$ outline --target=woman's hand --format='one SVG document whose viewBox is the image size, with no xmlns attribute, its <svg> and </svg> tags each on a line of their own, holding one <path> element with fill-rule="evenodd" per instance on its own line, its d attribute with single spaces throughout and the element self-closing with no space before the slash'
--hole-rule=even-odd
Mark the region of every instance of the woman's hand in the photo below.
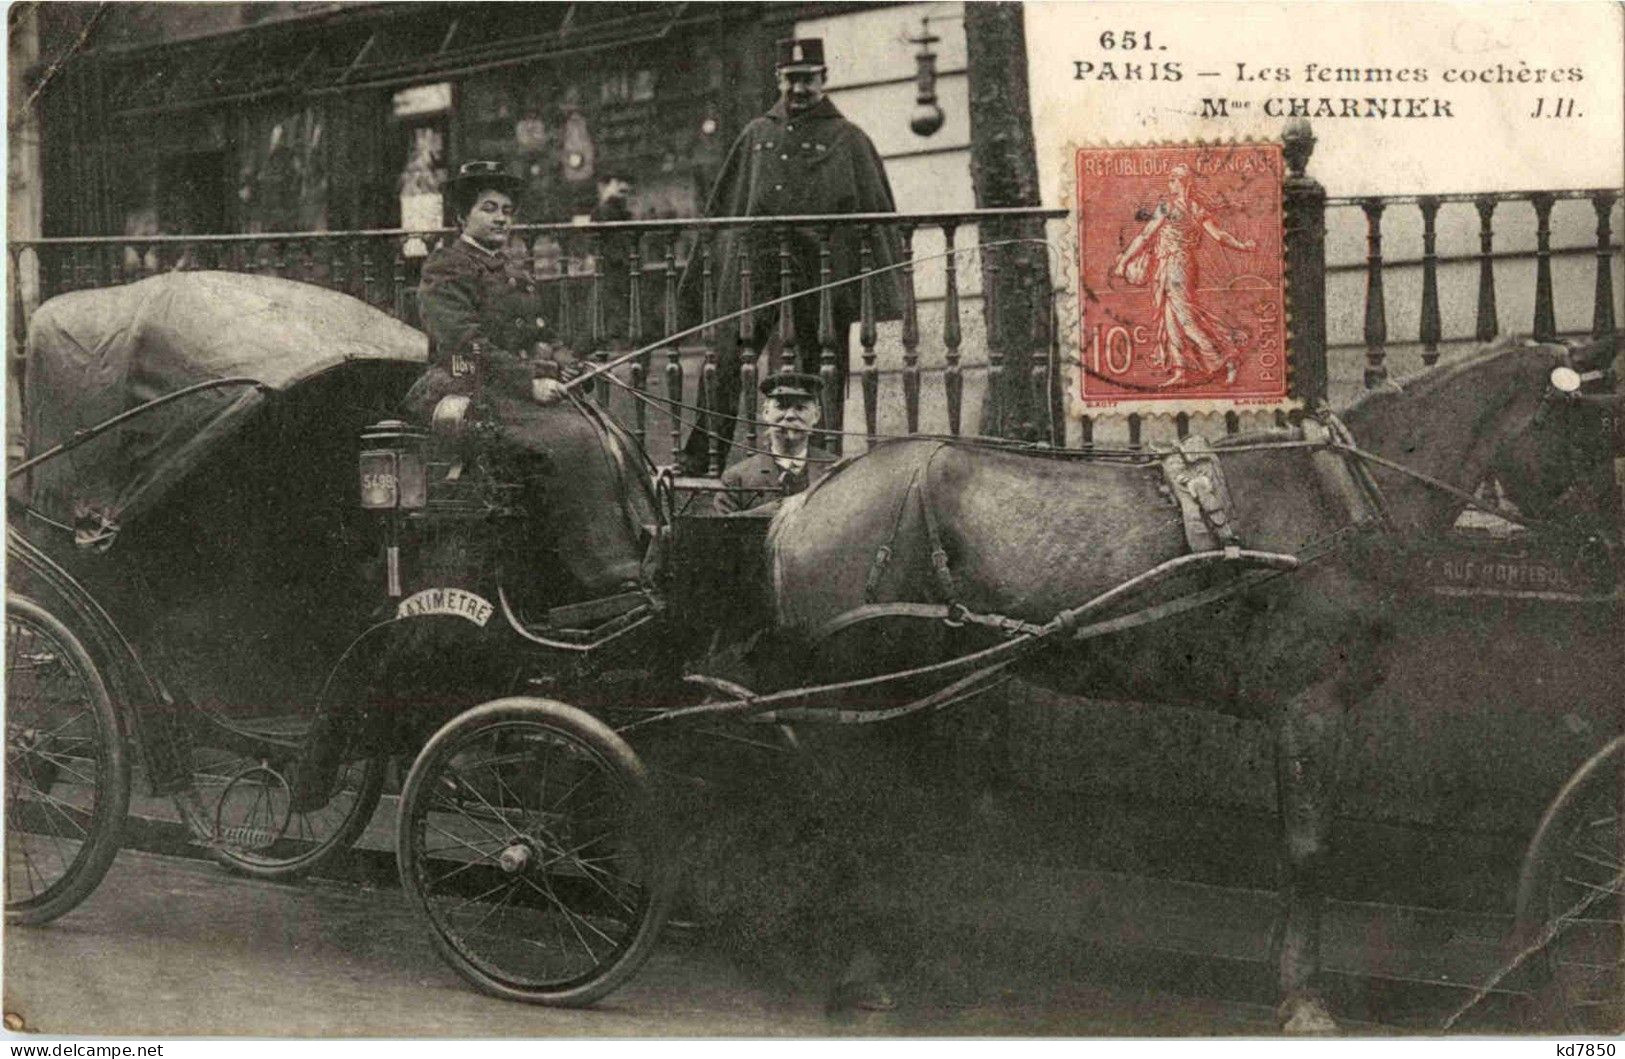
<svg viewBox="0 0 1625 1059">
<path fill-rule="evenodd" d="M 566 392 L 562 383 L 556 379 L 544 377 L 539 377 L 532 380 L 532 391 L 533 399 L 538 403 L 545 406 L 554 404 L 562 400 Z"/>
</svg>

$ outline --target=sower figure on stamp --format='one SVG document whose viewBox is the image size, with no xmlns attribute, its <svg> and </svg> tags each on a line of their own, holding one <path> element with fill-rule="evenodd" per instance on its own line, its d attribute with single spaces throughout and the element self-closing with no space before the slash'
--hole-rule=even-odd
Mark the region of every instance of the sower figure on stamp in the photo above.
<svg viewBox="0 0 1625 1059">
<path fill-rule="evenodd" d="M 868 136 L 844 117 L 824 95 L 826 72 L 822 39 L 783 39 L 776 45 L 780 100 L 766 113 L 749 123 L 733 146 L 714 187 L 705 212 L 710 217 L 760 217 L 848 213 L 892 213 L 896 208 L 882 160 Z M 857 277 L 863 266 L 863 246 L 867 237 L 873 269 L 885 269 L 901 260 L 901 243 L 894 229 L 845 225 L 832 230 L 759 228 L 722 230 L 711 251 L 717 318 L 746 307 L 741 300 L 741 257 L 749 261 L 751 304 L 781 297 L 781 262 L 789 266 L 792 291 L 806 293 L 784 306 L 756 312 L 748 342 L 751 355 L 758 356 L 778 325 L 780 310 L 789 308 L 794 330 L 795 368 L 817 376 L 823 363 L 819 337 L 821 242 L 828 237 L 832 282 Z M 682 459 L 685 472 L 706 472 L 712 433 L 721 436 L 721 460 L 725 463 L 740 394 L 738 324 L 718 325 L 717 412 L 689 436 Z M 839 427 L 847 375 L 849 332 L 861 313 L 860 283 L 850 282 L 831 289 L 835 380 L 824 414 L 825 423 Z M 896 270 L 882 272 L 871 282 L 876 320 L 897 319 L 900 301 Z M 692 302 L 699 294 L 698 254 L 685 277 L 684 296 Z M 781 244 L 789 250 L 788 261 L 781 259 Z"/>
<path fill-rule="evenodd" d="M 1223 373 L 1226 385 L 1235 383 L 1240 353 L 1236 336 L 1221 317 L 1204 306 L 1200 296 L 1197 248 L 1204 234 L 1226 248 L 1248 253 L 1256 249 L 1255 240 L 1239 238 L 1219 227 L 1213 211 L 1191 192 L 1191 168 L 1181 163 L 1170 170 L 1167 197 L 1159 203 L 1143 229 L 1119 255 L 1112 272 L 1137 284 L 1145 282 L 1148 261 L 1155 259 L 1151 278 L 1156 316 L 1156 346 L 1152 364 L 1171 368 L 1171 376 L 1159 385 L 1166 388 L 1186 383 L 1186 370 L 1209 378 Z"/>
<path fill-rule="evenodd" d="M 729 466 L 720 479 L 727 490 L 716 494 L 714 506 L 718 513 L 727 514 L 764 505 L 781 497 L 800 493 L 823 476 L 828 467 L 811 448 L 809 433 L 820 421 L 819 395 L 820 378 L 803 373 L 782 372 L 769 376 L 759 387 L 764 398 L 761 416 L 767 424 L 768 451 L 756 453 Z"/>
</svg>

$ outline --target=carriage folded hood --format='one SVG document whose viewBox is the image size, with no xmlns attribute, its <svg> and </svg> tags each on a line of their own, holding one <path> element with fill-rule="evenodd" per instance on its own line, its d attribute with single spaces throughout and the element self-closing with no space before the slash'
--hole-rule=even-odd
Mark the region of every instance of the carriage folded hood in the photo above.
<svg viewBox="0 0 1625 1059">
<path fill-rule="evenodd" d="M 198 383 L 241 377 L 258 383 L 201 391 L 142 415 L 30 472 L 29 502 L 46 517 L 77 526 L 82 539 L 98 526 L 112 527 L 181 478 L 274 393 L 289 390 L 336 367 L 355 361 L 427 362 L 426 336 L 359 300 L 323 288 L 272 277 L 219 272 L 177 272 L 123 286 L 73 292 L 48 300 L 33 314 L 27 334 L 24 405 L 28 453 L 35 454 L 141 404 Z"/>
</svg>

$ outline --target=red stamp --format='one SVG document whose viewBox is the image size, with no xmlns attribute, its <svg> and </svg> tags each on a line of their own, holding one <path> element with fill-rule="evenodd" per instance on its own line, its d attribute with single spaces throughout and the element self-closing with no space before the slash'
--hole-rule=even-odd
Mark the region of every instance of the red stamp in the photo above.
<svg viewBox="0 0 1625 1059">
<path fill-rule="evenodd" d="M 1087 409 L 1144 405 L 1155 411 L 1174 411 L 1181 404 L 1208 409 L 1276 404 L 1287 399 L 1287 357 L 1282 254 L 1282 153 L 1276 144 L 1075 148 L 1081 324 L 1081 396 Z"/>
</svg>

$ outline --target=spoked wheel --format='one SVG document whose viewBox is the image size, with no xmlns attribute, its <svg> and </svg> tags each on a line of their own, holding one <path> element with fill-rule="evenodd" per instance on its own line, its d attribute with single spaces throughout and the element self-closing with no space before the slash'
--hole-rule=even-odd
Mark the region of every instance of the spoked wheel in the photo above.
<svg viewBox="0 0 1625 1059">
<path fill-rule="evenodd" d="M 649 780 L 641 762 L 623 739 L 589 714 L 557 702 L 515 697 L 484 704 L 452 720 L 430 740 L 411 770 L 403 795 L 397 843 L 404 891 L 430 927 L 438 949 L 459 973 L 483 991 L 508 999 L 567 1006 L 588 1005 L 623 984 L 646 961 L 670 907 L 670 880 Z"/>
<path fill-rule="evenodd" d="M 388 758 L 382 755 L 342 764 L 325 799 L 318 806 L 295 808 L 291 788 L 294 767 L 290 752 L 275 757 L 201 745 L 191 749 L 193 785 L 175 795 L 175 802 L 195 838 L 219 864 L 257 878 L 288 879 L 309 872 L 348 849 L 366 828 L 380 799 Z"/>
<path fill-rule="evenodd" d="M 1523 937 L 1543 942 L 1538 971 L 1542 1015 L 1563 1031 L 1616 1034 L 1625 1031 L 1625 853 L 1625 828 L 1620 827 L 1625 805 L 1625 740 L 1624 736 L 1607 745 L 1576 772 L 1546 812 L 1526 857 L 1519 892 L 1519 923 Z"/>
<path fill-rule="evenodd" d="M 6 596 L 5 718 L 6 722 L 5 879 L 6 921 L 34 925 L 56 919 L 84 900 L 101 881 L 117 852 L 130 793 L 130 767 L 120 728 L 105 685 L 84 645 L 63 623 L 30 599 Z"/>
</svg>

